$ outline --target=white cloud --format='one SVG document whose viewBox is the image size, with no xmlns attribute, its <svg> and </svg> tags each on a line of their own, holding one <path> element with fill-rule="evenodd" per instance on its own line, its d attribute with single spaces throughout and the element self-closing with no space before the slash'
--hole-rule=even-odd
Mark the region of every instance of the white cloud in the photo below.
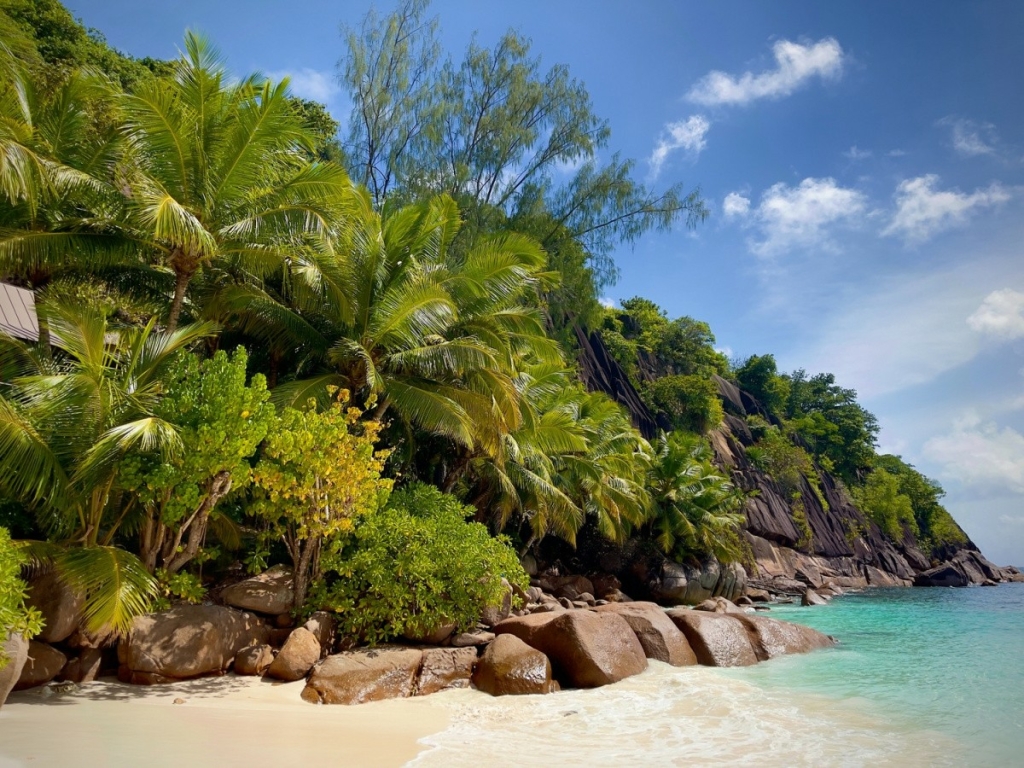
<svg viewBox="0 0 1024 768">
<path fill-rule="evenodd" d="M 267 77 L 272 80 L 277 81 L 287 77 L 290 81 L 290 90 L 294 95 L 322 103 L 327 104 L 337 95 L 341 93 L 341 88 L 336 82 L 334 74 L 309 68 L 303 68 L 296 70 L 284 70 L 267 73 Z"/>
<path fill-rule="evenodd" d="M 970 120 L 952 117 L 948 117 L 939 121 L 939 125 L 948 125 L 951 129 L 953 148 L 960 154 L 966 157 L 972 157 L 995 154 L 998 140 L 993 126 L 989 124 L 979 124 Z"/>
<path fill-rule="evenodd" d="M 1009 339 L 1024 338 L 1024 293 L 1008 288 L 994 291 L 987 296 L 977 310 L 967 318 L 967 323 L 970 328 L 979 332 Z"/>
<path fill-rule="evenodd" d="M 617 301 L 610 297 L 606 296 L 602 296 L 598 300 L 600 304 L 606 308 L 610 309 L 616 307 Z"/>
<path fill-rule="evenodd" d="M 794 188 L 782 183 L 775 184 L 764 193 L 754 215 L 762 234 L 762 239 L 751 244 L 752 251 L 761 256 L 771 256 L 794 247 L 815 247 L 831 250 L 836 249 L 829 236 L 829 226 L 851 220 L 863 214 L 866 208 L 866 197 L 857 190 L 841 187 L 831 178 L 807 178 Z"/>
<path fill-rule="evenodd" d="M 952 431 L 945 435 L 934 437 L 924 444 L 924 454 L 930 459 L 943 465 L 945 474 L 967 485 L 986 487 L 991 491 L 1005 490 L 1024 495 L 1024 435 L 1009 427 L 1000 427 L 992 422 L 981 423 L 977 418 L 968 416 L 955 424 Z"/>
<path fill-rule="evenodd" d="M 901 157 L 907 154 L 904 150 L 900 149 L 893 149 L 886 153 L 888 157 Z"/>
<path fill-rule="evenodd" d="M 777 67 L 757 74 L 748 71 L 738 77 L 719 71 L 712 71 L 693 86 L 688 95 L 691 101 L 709 106 L 731 104 L 744 105 L 759 98 L 777 98 L 788 95 L 816 76 L 826 79 L 834 79 L 841 75 L 845 56 L 838 41 L 830 37 L 808 45 L 804 45 L 786 40 L 777 41 L 772 48 Z"/>
<path fill-rule="evenodd" d="M 745 216 L 749 213 L 751 200 L 738 192 L 730 192 L 725 196 L 722 206 L 722 210 L 725 218 L 740 217 Z"/>
<path fill-rule="evenodd" d="M 848 150 L 843 153 L 844 156 L 853 161 L 858 161 L 870 158 L 874 153 L 870 150 L 865 150 L 859 149 L 856 145 L 852 145 Z"/>
<path fill-rule="evenodd" d="M 706 146 L 706 136 L 712 124 L 702 115 L 692 115 L 687 120 L 670 123 L 666 125 L 649 159 L 652 177 L 656 177 L 660 172 L 665 161 L 672 152 L 681 149 L 696 157 Z"/>
<path fill-rule="evenodd" d="M 1010 191 L 996 182 L 985 189 L 978 189 L 969 195 L 956 189 L 948 190 L 935 189 L 940 177 L 932 173 L 912 179 L 905 180 L 899 184 L 895 193 L 896 211 L 887 227 L 880 232 L 884 236 L 899 236 L 908 244 L 917 244 L 927 240 L 940 231 L 965 224 L 975 210 L 1000 204 L 1010 200 Z"/>
</svg>

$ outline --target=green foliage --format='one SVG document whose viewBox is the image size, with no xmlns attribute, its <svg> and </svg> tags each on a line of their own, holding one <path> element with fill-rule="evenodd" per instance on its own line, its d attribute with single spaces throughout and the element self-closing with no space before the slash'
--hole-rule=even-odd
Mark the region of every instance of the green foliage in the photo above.
<svg viewBox="0 0 1024 768">
<path fill-rule="evenodd" d="M 21 634 L 30 637 L 39 633 L 42 628 L 41 614 L 26 603 L 27 596 L 26 585 L 20 578 L 21 567 L 26 561 L 26 557 L 16 543 L 12 541 L 6 528 L 0 527 L 0 670 L 5 666 L 8 660 L 3 653 L 2 646 L 12 634 Z"/>
<path fill-rule="evenodd" d="M 695 557 L 699 560 L 711 554 L 723 563 L 744 559 L 748 554 L 747 547 L 740 535 L 741 526 L 746 522 L 742 511 L 745 495 L 731 483 L 713 463 L 713 452 L 707 440 L 696 434 L 678 431 L 659 437 L 648 480 L 654 507 L 651 529 L 663 551 L 680 559 Z"/>
<path fill-rule="evenodd" d="M 784 414 L 790 392 L 790 382 L 785 376 L 779 375 L 774 356 L 769 354 L 766 355 L 751 355 L 735 372 L 735 378 L 740 387 L 755 397 L 770 413 L 780 416 Z"/>
<path fill-rule="evenodd" d="M 937 482 L 926 477 L 904 461 L 899 456 L 889 455 L 875 457 L 876 470 L 881 469 L 899 479 L 899 492 L 910 500 L 914 516 L 919 532 L 919 541 L 923 550 L 927 553 L 935 553 L 945 547 L 965 544 L 969 539 L 949 513 L 938 501 L 945 493 Z"/>
<path fill-rule="evenodd" d="M 375 644 L 398 636 L 424 637 L 451 623 L 461 632 L 474 627 L 484 607 L 500 604 L 504 597 L 502 578 L 525 589 L 530 583 L 507 539 L 491 537 L 484 525 L 466 520 L 474 514 L 474 509 L 430 486 L 415 484 L 394 493 L 386 507 L 360 517 L 351 536 L 323 554 L 329 581 L 316 587 L 308 605 L 337 612 L 340 630 L 351 639 Z"/>
<path fill-rule="evenodd" d="M 203 362 L 191 354 L 181 354 L 165 378 L 166 393 L 154 410 L 156 415 L 175 426 L 183 449 L 170 456 L 137 453 L 130 455 L 121 463 L 121 484 L 146 512 L 141 528 L 141 558 L 152 571 L 159 564 L 173 574 L 198 554 L 198 548 L 205 539 L 209 521 L 218 515 L 216 505 L 230 490 L 239 491 L 248 486 L 251 474 L 250 459 L 274 422 L 274 413 L 262 374 L 256 374 L 247 385 L 247 354 L 241 346 L 230 356 L 222 350 Z"/>
<path fill-rule="evenodd" d="M 360 422 L 361 410 L 347 406 L 348 392 L 340 391 L 329 408 L 319 411 L 311 405 L 305 411 L 286 407 L 276 419 L 263 445 L 260 459 L 253 471 L 254 486 L 248 512 L 261 520 L 271 536 L 283 541 L 292 560 L 297 606 L 302 604 L 309 583 L 319 577 L 321 548 L 337 537 L 352 530 L 357 518 L 378 508 L 386 499 L 392 483 L 380 477 L 387 453 L 375 450 L 380 424 L 374 421 Z"/>
<path fill-rule="evenodd" d="M 159 595 L 153 605 L 154 610 L 160 611 L 169 609 L 174 601 L 179 601 L 191 604 L 199 604 L 207 593 L 199 576 L 185 572 L 172 573 L 162 569 L 158 569 L 155 574 Z"/>
<path fill-rule="evenodd" d="M 652 410 L 667 414 L 673 428 L 703 434 L 719 426 L 724 418 L 724 414 L 714 381 L 708 378 L 696 375 L 673 375 L 659 378 L 643 389 L 644 400 Z"/>
<path fill-rule="evenodd" d="M 904 541 L 906 529 L 917 537 L 919 531 L 911 499 L 900 491 L 900 478 L 891 474 L 884 469 L 877 468 L 869 474 L 863 486 L 852 488 L 852 494 L 855 501 L 891 540 L 898 542 Z"/>
<path fill-rule="evenodd" d="M 790 390 L 785 415 L 798 435 L 809 445 L 813 454 L 820 459 L 827 459 L 834 471 L 848 484 L 854 485 L 867 469 L 871 467 L 874 455 L 878 424 L 874 416 L 856 402 L 856 391 L 838 386 L 832 374 L 819 374 L 808 378 L 803 370 L 798 370 L 789 376 Z"/>
<path fill-rule="evenodd" d="M 769 475 L 777 482 L 790 505 L 793 520 L 801 534 L 798 545 L 806 549 L 813 544 L 813 532 L 807 519 L 802 485 L 805 481 L 825 511 L 830 509 L 821 488 L 819 475 L 810 456 L 777 427 L 756 416 L 750 416 L 747 421 L 757 439 L 756 445 L 746 449 L 746 456 L 754 466 Z"/>
</svg>

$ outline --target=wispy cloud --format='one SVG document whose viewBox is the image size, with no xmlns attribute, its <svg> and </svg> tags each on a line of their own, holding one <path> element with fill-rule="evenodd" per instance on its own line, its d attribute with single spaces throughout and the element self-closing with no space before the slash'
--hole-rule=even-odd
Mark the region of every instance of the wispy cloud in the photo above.
<svg viewBox="0 0 1024 768">
<path fill-rule="evenodd" d="M 938 124 L 950 127 L 953 147 L 958 154 L 967 157 L 974 157 L 982 155 L 993 155 L 997 152 L 998 138 L 993 125 L 979 123 L 967 119 L 951 116 L 941 119 Z"/>
<path fill-rule="evenodd" d="M 773 256 L 792 248 L 816 247 L 835 251 L 836 247 L 830 236 L 830 226 L 856 219 L 866 211 L 867 199 L 860 191 L 840 186 L 833 178 L 807 178 L 794 188 L 782 183 L 775 184 L 764 193 L 758 206 L 752 213 L 751 218 L 761 232 L 761 239 L 751 242 L 751 250 L 759 256 Z M 739 209 L 743 203 L 734 197 L 733 204 Z"/>
<path fill-rule="evenodd" d="M 302 68 L 293 70 L 280 70 L 267 73 L 267 77 L 276 81 L 287 77 L 290 81 L 290 91 L 297 96 L 325 104 L 329 104 L 341 91 L 333 73 L 307 68 Z"/>
<path fill-rule="evenodd" d="M 872 157 L 874 153 L 870 150 L 865 150 L 858 148 L 855 144 L 843 153 L 843 156 L 853 161 L 861 161 Z"/>
<path fill-rule="evenodd" d="M 649 159 L 650 168 L 652 177 L 657 177 L 670 154 L 680 149 L 695 157 L 706 147 L 706 136 L 711 126 L 710 122 L 702 115 L 692 115 L 686 120 L 666 124 Z"/>
<path fill-rule="evenodd" d="M 923 449 L 925 455 L 931 460 L 943 465 L 944 474 L 968 485 L 984 489 L 990 492 L 1007 491 L 1017 494 L 1024 494 L 1024 435 L 1007 426 L 1001 427 L 993 422 L 982 423 L 976 416 L 969 415 L 956 423 L 949 433 L 934 437 L 926 442 Z"/>
<path fill-rule="evenodd" d="M 896 211 L 887 227 L 882 230 L 881 235 L 901 237 L 907 245 L 923 243 L 939 232 L 958 226 L 962 226 L 976 210 L 1007 202 L 1011 196 L 1009 190 L 997 183 L 967 194 L 955 189 L 944 190 L 936 189 L 940 178 L 933 173 L 900 182 L 895 193 Z"/>
<path fill-rule="evenodd" d="M 776 67 L 756 74 L 748 71 L 737 77 L 721 71 L 712 71 L 693 86 L 688 95 L 691 101 L 708 106 L 729 105 L 744 105 L 761 98 L 778 98 L 789 95 L 815 77 L 834 79 L 841 75 L 844 62 L 844 53 L 837 39 L 829 37 L 812 44 L 805 45 L 787 40 L 780 40 L 773 45 L 773 51 Z"/>
<path fill-rule="evenodd" d="M 902 157 L 906 155 L 906 151 L 899 149 L 894 149 L 887 152 L 886 155 L 889 157 Z"/>
<path fill-rule="evenodd" d="M 994 291 L 987 296 L 977 310 L 967 318 L 967 325 L 974 331 L 1005 339 L 1015 339 L 1024 337 L 1024 293 L 1008 288 Z"/>
</svg>

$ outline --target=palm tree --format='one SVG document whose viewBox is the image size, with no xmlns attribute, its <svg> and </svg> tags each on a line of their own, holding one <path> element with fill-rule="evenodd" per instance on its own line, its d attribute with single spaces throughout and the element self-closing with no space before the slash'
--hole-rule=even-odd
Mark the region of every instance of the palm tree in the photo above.
<svg viewBox="0 0 1024 768">
<path fill-rule="evenodd" d="M 23 67 L 0 45 L 0 196 L 7 204 L 0 207 L 0 277 L 14 278 L 40 290 L 58 275 L 93 272 L 112 265 L 140 268 L 137 246 L 118 235 L 117 219 L 124 207 L 124 198 L 110 182 L 120 143 L 115 131 L 96 124 L 94 113 L 110 106 L 109 87 L 99 75 L 74 71 L 56 90 L 39 92 Z"/>
<path fill-rule="evenodd" d="M 305 355 L 319 356 L 321 368 L 330 371 L 279 386 L 274 397 L 280 403 L 304 403 L 310 396 L 323 397 L 328 384 L 348 389 L 359 402 L 375 402 L 374 419 L 392 412 L 403 425 L 448 439 L 466 450 L 496 450 L 499 437 L 519 424 L 518 396 L 513 381 L 515 359 L 527 348 L 541 356 L 558 355 L 557 347 L 545 336 L 541 316 L 522 301 L 543 279 L 544 255 L 530 239 L 510 235 L 484 240 L 464 255 L 454 255 L 449 248 L 461 222 L 454 202 L 444 196 L 404 208 L 375 210 L 367 192 L 361 191 L 348 229 L 339 247 L 346 259 L 312 258 L 293 266 L 288 283 L 293 310 L 286 319 L 267 299 L 258 305 L 261 317 L 248 312 L 247 328 L 271 317 L 282 336 L 292 336 Z M 304 347 L 299 333 L 314 342 Z M 242 292 L 258 300 L 253 288 Z"/>
<path fill-rule="evenodd" d="M 330 250 L 351 196 L 351 184 L 340 165 L 308 160 L 312 138 L 288 99 L 287 80 L 274 84 L 255 75 L 232 83 L 215 49 L 201 36 L 188 31 L 183 55 L 175 64 L 174 77 L 147 81 L 121 98 L 127 152 L 119 183 L 128 198 L 124 228 L 139 241 L 147 244 L 174 275 L 174 291 L 167 323 L 169 331 L 176 329 L 190 283 L 201 270 L 216 265 L 242 275 L 257 278 L 280 269 L 283 262 L 306 249 Z"/>
<path fill-rule="evenodd" d="M 120 460 L 131 450 L 175 452 L 181 446 L 175 427 L 152 413 L 163 392 L 162 378 L 175 354 L 214 331 L 209 324 L 192 325 L 171 333 L 155 333 L 155 320 L 142 327 L 115 327 L 96 309 L 57 306 L 48 309 L 53 344 L 58 352 L 52 357 L 0 333 L 0 360 L 6 373 L 13 373 L 0 395 L 0 493 L 33 509 L 40 525 L 59 546 L 39 549 L 54 561 L 68 582 L 86 595 L 85 616 L 92 630 L 108 627 L 126 631 L 132 618 L 147 608 L 156 588 L 152 578 L 134 555 L 111 545 L 124 519 L 118 483 Z"/>
<path fill-rule="evenodd" d="M 707 440 L 698 435 L 681 431 L 659 436 L 649 476 L 649 487 L 654 503 L 655 513 L 651 521 L 651 527 L 663 552 L 701 556 L 712 555 L 724 562 L 734 561 L 744 555 L 744 546 L 738 532 L 745 520 L 741 508 L 746 495 L 730 482 L 712 462 L 712 450 Z"/>
</svg>

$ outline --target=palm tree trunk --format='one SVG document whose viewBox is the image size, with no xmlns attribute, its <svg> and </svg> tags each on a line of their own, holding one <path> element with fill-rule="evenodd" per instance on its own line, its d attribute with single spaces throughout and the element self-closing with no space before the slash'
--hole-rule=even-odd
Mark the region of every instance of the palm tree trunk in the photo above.
<svg viewBox="0 0 1024 768">
<path fill-rule="evenodd" d="M 176 276 L 174 294 L 168 321 L 167 332 L 172 333 L 176 330 L 178 323 L 186 290 L 192 276 L 184 272 L 178 272 Z"/>
</svg>

